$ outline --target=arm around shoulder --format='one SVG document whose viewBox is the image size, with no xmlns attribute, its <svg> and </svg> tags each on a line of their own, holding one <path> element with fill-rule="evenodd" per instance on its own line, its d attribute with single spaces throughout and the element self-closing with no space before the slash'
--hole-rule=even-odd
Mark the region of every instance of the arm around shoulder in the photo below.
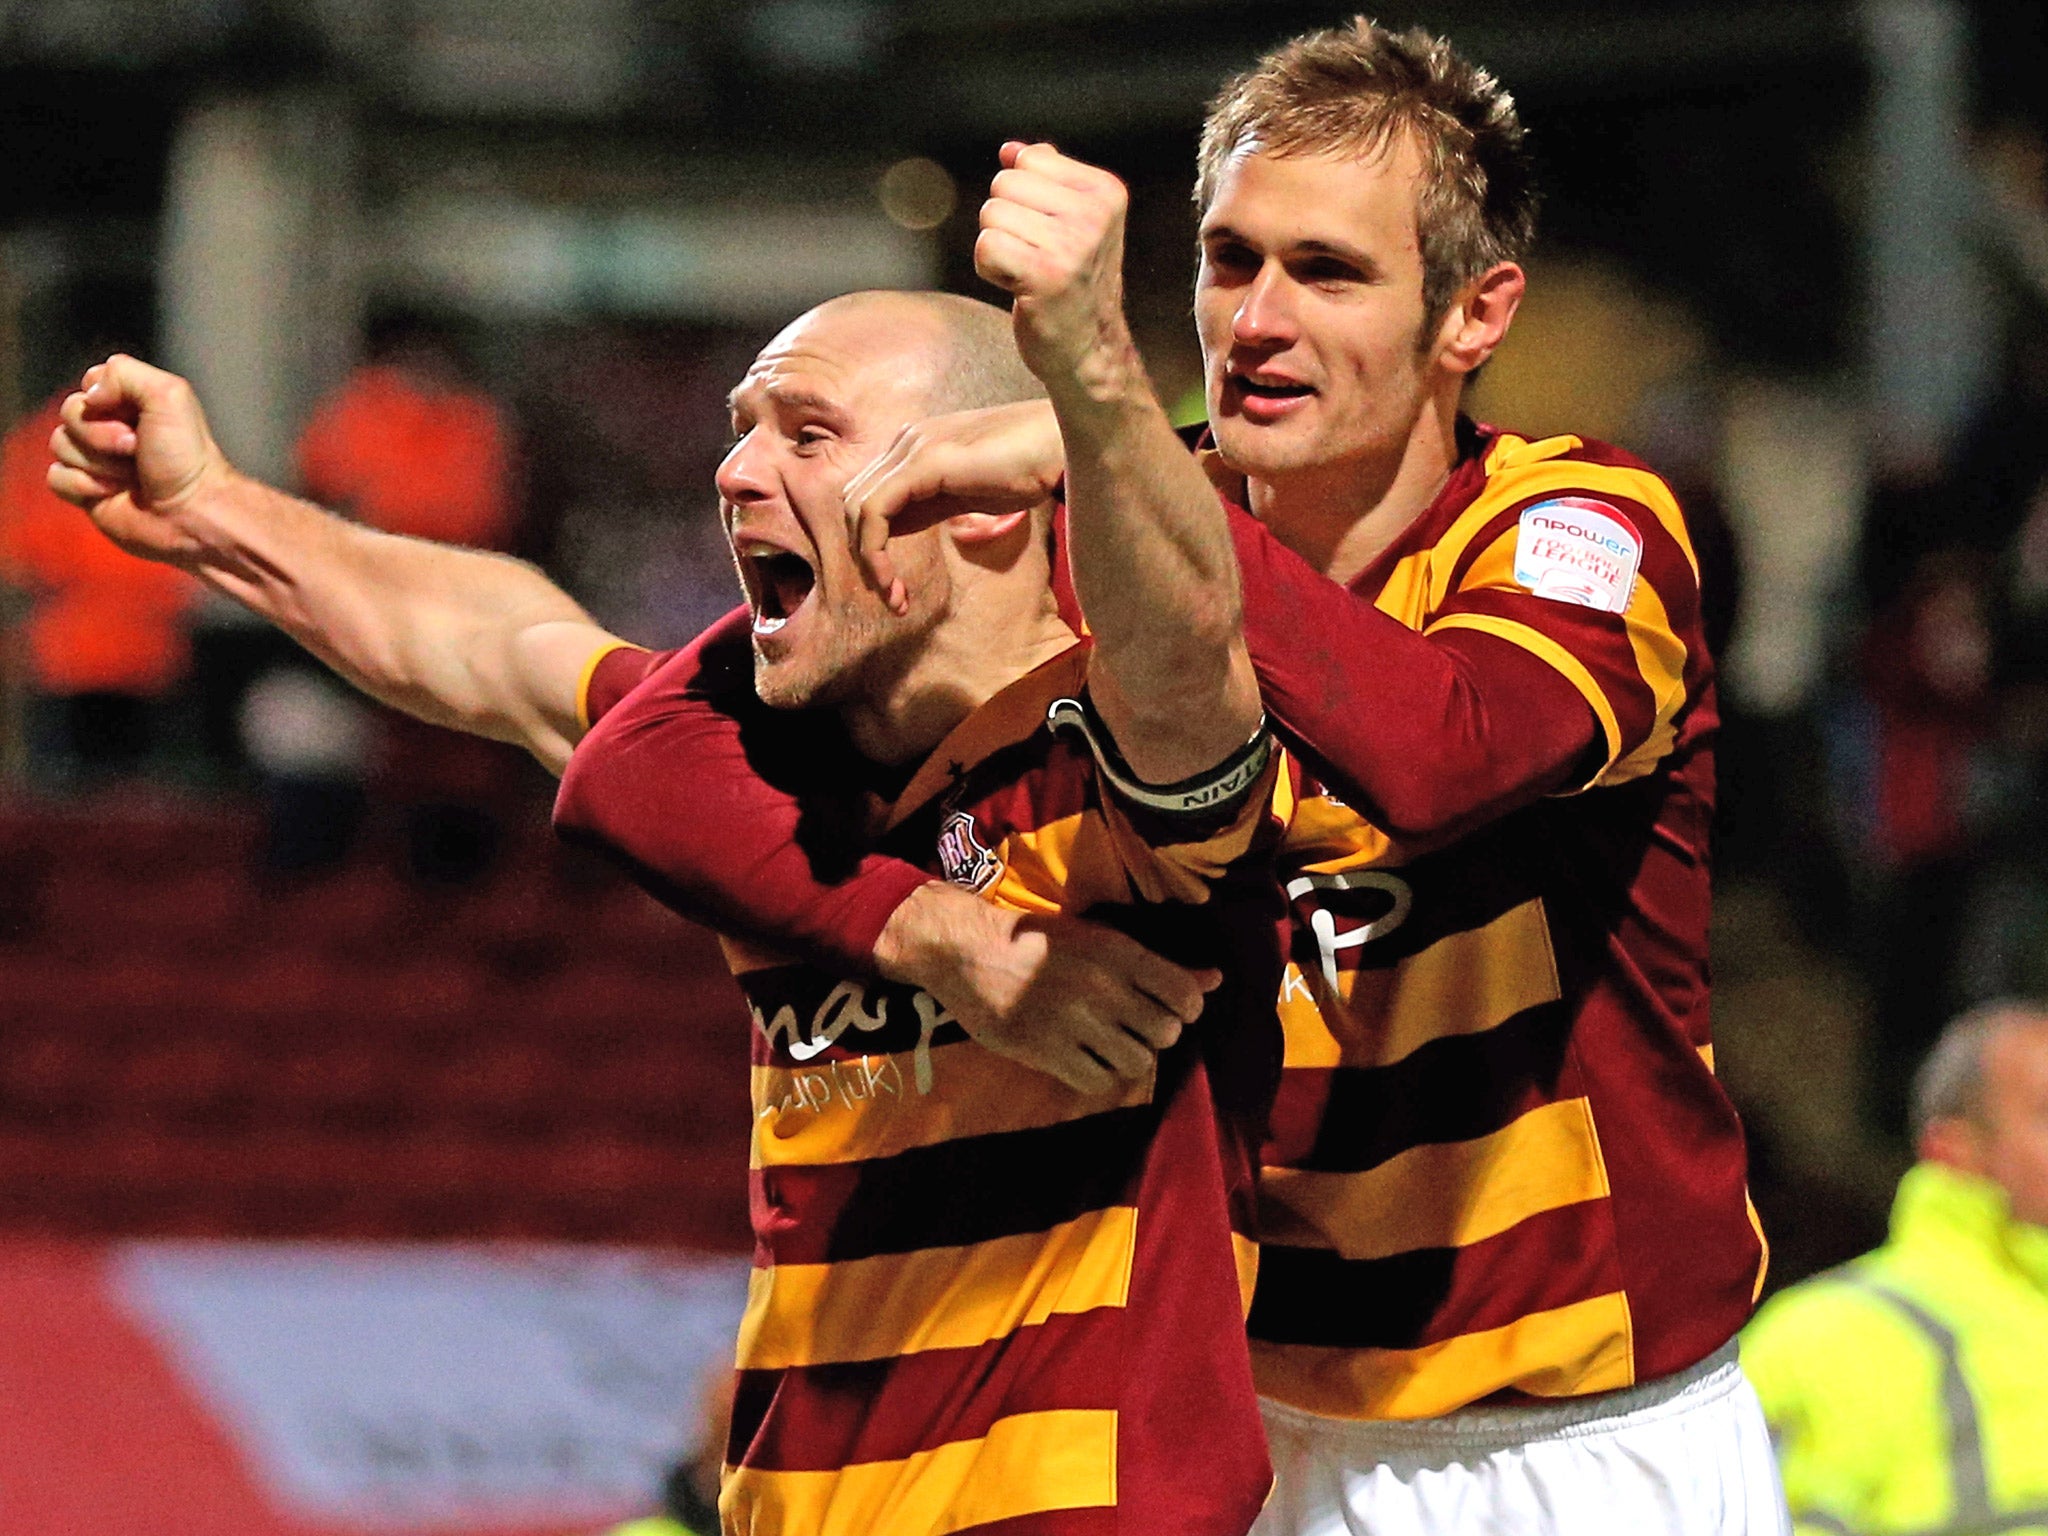
<svg viewBox="0 0 2048 1536">
<path fill-rule="evenodd" d="M 805 805 L 792 785 L 768 774 L 768 764 L 811 764 L 831 758 L 836 742 L 816 719 L 767 710 L 751 692 L 750 613 L 741 607 L 672 656 L 649 658 L 629 697 L 601 671 L 593 681 L 591 730 L 565 771 L 555 807 L 555 827 L 565 838 L 598 849 L 622 863 L 641 885 L 675 912 L 737 937 L 745 937 L 852 976 L 872 973 L 878 937 L 902 901 L 930 878 L 914 865 L 875 855 L 828 862 L 813 859 Z"/>
<path fill-rule="evenodd" d="M 1282 735 L 1324 783 L 1391 835 L 1421 846 L 1454 838 L 1545 795 L 1583 787 L 1609 752 L 1603 726 L 1578 686 L 1548 660 L 1495 634 L 1455 626 L 1424 632 L 1321 574 L 1247 513 L 1233 509 L 1228 518 L 1243 584 L 1246 632 L 1267 708 Z"/>
</svg>

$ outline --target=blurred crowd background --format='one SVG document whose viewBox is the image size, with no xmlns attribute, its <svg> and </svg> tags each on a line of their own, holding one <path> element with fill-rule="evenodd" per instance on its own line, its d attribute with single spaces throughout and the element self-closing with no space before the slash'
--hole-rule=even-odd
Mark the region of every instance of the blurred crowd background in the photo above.
<svg viewBox="0 0 2048 1536">
<path fill-rule="evenodd" d="M 182 579 L 119 557 L 40 487 L 55 403 L 89 361 L 123 348 L 192 377 L 237 465 L 379 526 L 515 552 L 542 565 L 616 632 L 655 646 L 682 641 L 734 602 L 709 476 L 727 441 L 722 397 L 758 344 L 803 305 L 851 287 L 940 285 L 971 292 L 974 215 L 1004 137 L 1046 137 L 1128 180 L 1133 320 L 1163 398 L 1201 414 L 1191 319 L 1193 132 L 1216 85 L 1276 41 L 1349 12 L 1282 0 L 353 0 L 34 0 L 0 5 L 0 414 L 15 424 L 0 462 L 0 1228 L 57 1235 L 512 1236 L 734 1246 L 743 1242 L 739 1002 L 702 939 L 549 842 L 546 779 L 514 754 L 405 724 L 344 692 L 289 645 Z M 2048 990 L 2048 25 L 2028 0 L 1448 1 L 1379 15 L 1442 30 L 1511 85 L 1535 139 L 1548 195 L 1528 303 L 1472 408 L 1526 435 L 1573 430 L 1636 450 L 1678 487 L 1705 553 L 1725 708 L 1716 936 L 1718 1066 L 1746 1114 L 1777 1287 L 1870 1247 L 1905 1163 L 1904 1084 L 1940 1024 L 1973 1000 Z"/>
</svg>

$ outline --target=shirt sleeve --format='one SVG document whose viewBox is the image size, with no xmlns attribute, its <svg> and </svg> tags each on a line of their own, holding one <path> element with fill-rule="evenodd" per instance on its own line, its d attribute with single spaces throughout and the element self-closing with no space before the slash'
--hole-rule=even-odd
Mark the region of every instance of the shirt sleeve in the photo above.
<svg viewBox="0 0 2048 1536">
<path fill-rule="evenodd" d="M 851 826 L 832 815 L 847 786 L 857 782 L 851 752 L 829 716 L 769 710 L 753 695 L 747 610 L 740 608 L 679 653 L 643 662 L 615 651 L 600 657 L 584 692 L 594 720 L 563 776 L 555 807 L 555 827 L 567 840 L 606 851 L 665 906 L 730 936 L 762 943 L 846 975 L 872 974 L 872 947 L 896 905 L 931 877 L 912 864 L 857 852 Z"/>
<path fill-rule="evenodd" d="M 1600 727 L 1598 762 L 1583 787 L 1622 783 L 1650 772 L 1672 747 L 1677 716 L 1693 692 L 1691 674 L 1703 660 L 1698 563 L 1675 500 L 1660 478 L 1640 467 L 1550 461 L 1497 473 L 1486 501 L 1496 507 L 1453 560 L 1442 602 L 1433 604 L 1425 635 L 1446 640 L 1453 634 L 1487 634 L 1519 648 L 1556 671 L 1586 703 Z M 1560 475 L 1574 475 L 1579 483 L 1557 489 Z"/>
<path fill-rule="evenodd" d="M 578 690 L 577 711 L 579 722 L 585 734 L 638 686 L 676 656 L 676 651 L 650 651 L 623 641 L 611 641 L 597 649 L 586 664 Z"/>
<path fill-rule="evenodd" d="M 1314 775 L 1391 835 L 1416 842 L 1452 837 L 1550 793 L 1583 784 L 1600 741 L 1598 719 L 1574 685 L 1543 659 L 1493 633 L 1456 627 L 1420 634 L 1324 576 L 1276 540 L 1257 520 L 1233 508 L 1231 526 L 1242 577 L 1247 641 L 1269 713 L 1284 740 Z"/>
</svg>

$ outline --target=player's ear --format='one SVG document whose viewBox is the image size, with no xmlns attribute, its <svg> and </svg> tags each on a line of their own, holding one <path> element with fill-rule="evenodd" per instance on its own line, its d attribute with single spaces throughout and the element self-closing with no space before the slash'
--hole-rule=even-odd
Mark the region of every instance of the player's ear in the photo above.
<svg viewBox="0 0 2048 1536">
<path fill-rule="evenodd" d="M 1938 1163 L 1976 1174 L 1984 1173 L 1985 1160 L 1980 1134 L 1967 1118 L 1959 1117 L 1941 1117 L 1930 1122 L 1920 1133 L 1915 1150 L 1921 1160 Z"/>
<path fill-rule="evenodd" d="M 970 512 L 957 514 L 947 519 L 943 526 L 959 558 L 972 565 L 991 570 L 1012 570 L 1034 549 L 1048 546 L 1044 536 L 1050 520 L 1050 503 L 1038 507 L 999 512 Z"/>
<path fill-rule="evenodd" d="M 1503 261 L 1472 281 L 1454 298 L 1440 324 L 1437 339 L 1437 357 L 1448 370 L 1469 375 L 1485 363 L 1505 337 L 1526 289 L 1526 276 L 1519 264 Z"/>
<path fill-rule="evenodd" d="M 955 544 L 969 550 L 1001 543 L 1030 522 L 1036 509 L 1027 508 L 999 513 L 968 512 L 956 514 L 946 520 L 944 525 Z"/>
</svg>

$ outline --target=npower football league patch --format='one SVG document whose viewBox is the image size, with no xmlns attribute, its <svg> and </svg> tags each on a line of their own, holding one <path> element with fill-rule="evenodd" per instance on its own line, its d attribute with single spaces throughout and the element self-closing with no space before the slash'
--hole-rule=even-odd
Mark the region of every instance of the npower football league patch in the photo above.
<svg viewBox="0 0 2048 1536">
<path fill-rule="evenodd" d="M 1589 498 L 1560 497 L 1533 504 L 1520 513 L 1513 579 L 1537 596 L 1608 612 L 1625 612 L 1631 598 L 1641 561 L 1642 541 L 1634 525 L 1613 505 Z"/>
</svg>

